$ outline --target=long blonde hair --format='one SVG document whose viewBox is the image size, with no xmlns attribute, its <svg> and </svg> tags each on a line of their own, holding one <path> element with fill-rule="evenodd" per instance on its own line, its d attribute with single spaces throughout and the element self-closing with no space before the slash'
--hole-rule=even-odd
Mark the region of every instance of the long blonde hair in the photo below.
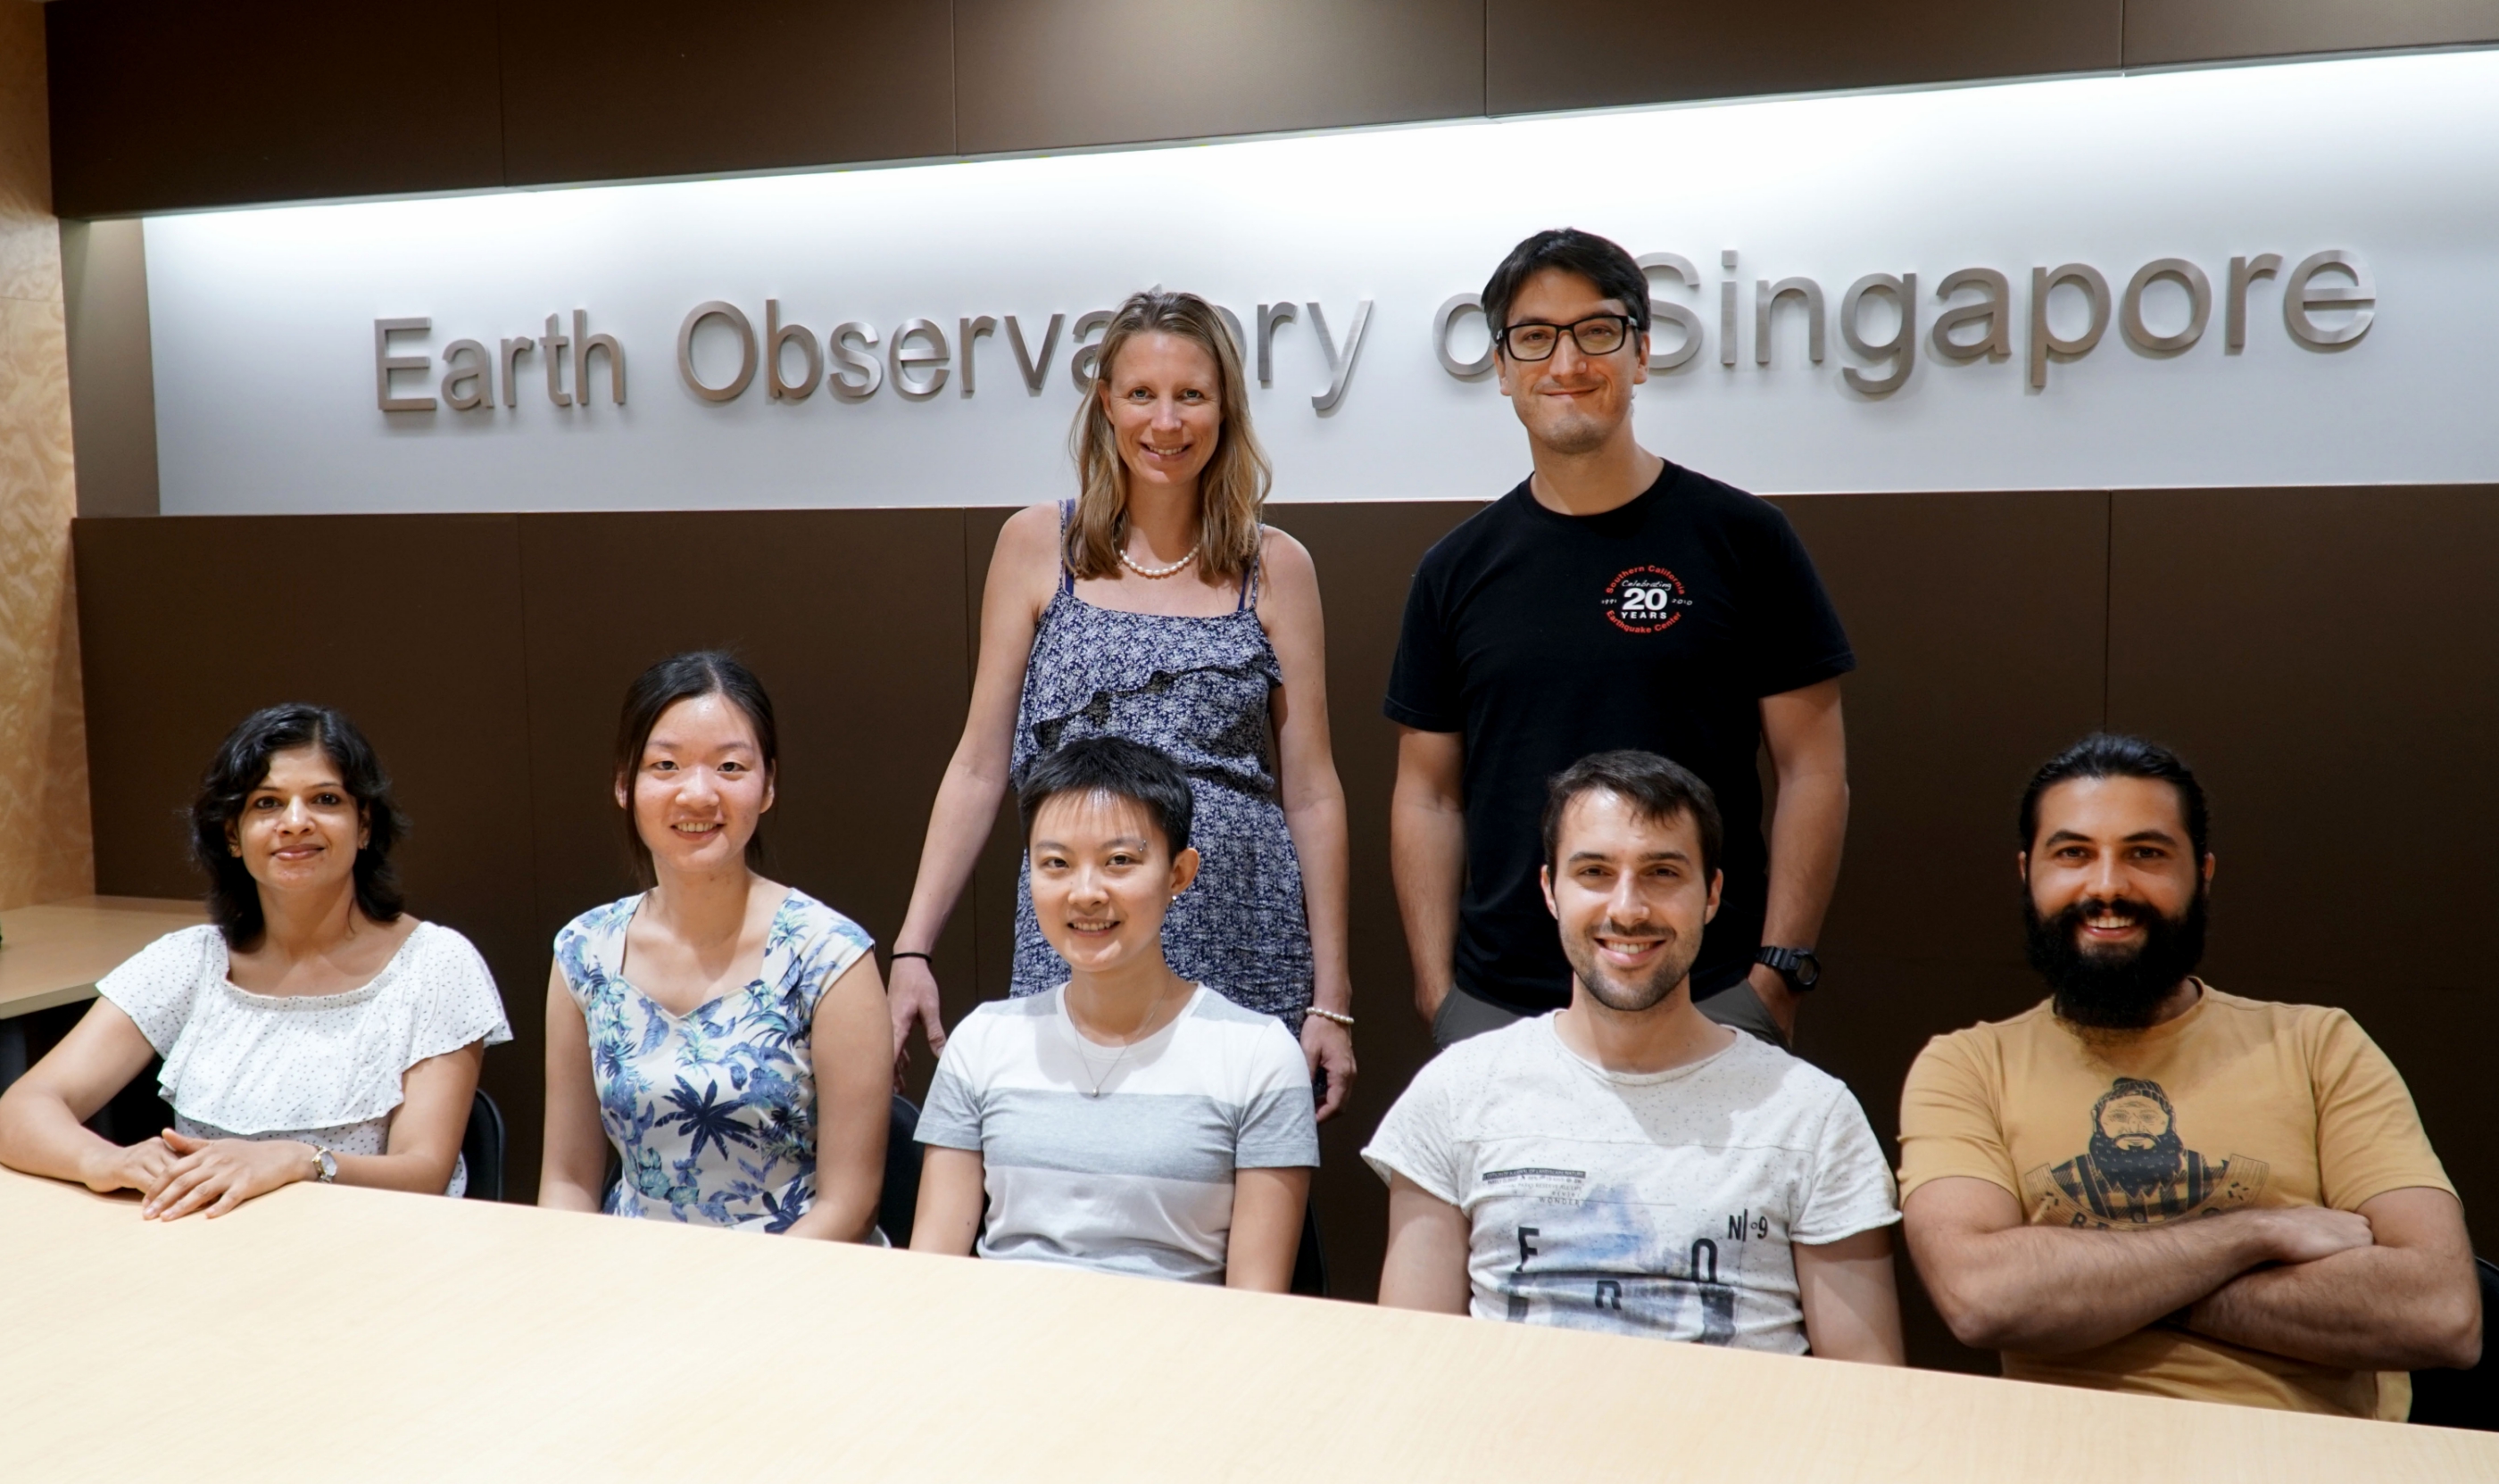
<svg viewBox="0 0 2499 1484">
<path fill-rule="evenodd" d="M 1223 320 L 1207 302 L 1193 294 L 1153 289 L 1131 296 L 1114 315 L 1100 343 L 1094 380 L 1078 411 L 1071 433 L 1071 452 L 1080 473 L 1080 493 L 1063 539 L 1063 558 L 1078 579 L 1118 576 L 1127 532 L 1127 472 L 1100 389 L 1127 341 L 1141 334 L 1165 333 L 1192 341 L 1207 351 L 1218 367 L 1220 430 L 1217 448 L 1200 480 L 1200 539 L 1198 565 L 1203 577 L 1214 582 L 1240 581 L 1255 562 L 1259 550 L 1261 514 L 1271 480 L 1271 467 L 1253 433 L 1240 353 Z"/>
</svg>

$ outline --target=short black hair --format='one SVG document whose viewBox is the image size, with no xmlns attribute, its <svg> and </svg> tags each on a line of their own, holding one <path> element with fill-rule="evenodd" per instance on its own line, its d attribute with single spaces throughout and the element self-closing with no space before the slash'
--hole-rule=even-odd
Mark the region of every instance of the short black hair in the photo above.
<svg viewBox="0 0 2499 1484">
<path fill-rule="evenodd" d="M 1705 782 L 1676 762 L 1659 755 L 1639 750 L 1616 750 L 1587 756 L 1551 779 L 1541 831 L 1546 868 L 1557 870 L 1562 822 L 1570 804 L 1583 794 L 1607 790 L 1632 802 L 1638 819 L 1659 823 L 1685 814 L 1693 820 L 1701 838 L 1703 874 L 1705 879 L 1718 870 L 1724 836 L 1723 821 L 1713 791 Z"/>
<path fill-rule="evenodd" d="M 2170 749 L 2135 735 L 2094 731 L 2051 758 L 2033 775 L 2021 798 L 2018 821 L 2021 848 L 2027 854 L 2035 846 L 2040 799 L 2051 787 L 2075 779 L 2138 778 L 2164 782 L 2176 790 L 2194 856 L 2198 861 L 2209 853 L 2209 813 L 2205 791 L 2191 768 Z"/>
<path fill-rule="evenodd" d="M 1041 805 L 1062 794 L 1102 792 L 1136 803 L 1145 810 L 1174 856 L 1188 848 L 1195 806 L 1187 776 L 1175 759 L 1161 750 L 1125 738 L 1106 735 L 1071 741 L 1028 763 L 1018 788 L 1018 804 L 1027 844 Z"/>
<path fill-rule="evenodd" d="M 638 832 L 633 809 L 634 784 L 645 746 L 660 717 L 680 701 L 716 694 L 724 696 L 746 717 L 755 736 L 767 782 L 777 781 L 777 727 L 771 701 L 755 674 L 726 651 L 704 650 L 677 654 L 650 665 L 629 688 L 621 713 L 615 747 L 614 782 L 625 790 L 622 823 L 628 851 L 642 881 L 652 880 L 651 854 Z M 765 858 L 761 823 L 746 846 L 745 857 L 750 869 L 760 868 Z"/>
<path fill-rule="evenodd" d="M 1539 232 L 1517 244 L 1493 272 L 1480 296 L 1487 325 L 1498 344 L 1506 326 L 1510 303 L 1523 284 L 1538 272 L 1555 268 L 1589 279 L 1602 296 L 1622 302 L 1637 331 L 1646 333 L 1651 327 L 1651 310 L 1646 274 L 1623 247 L 1607 239 L 1571 227 Z"/>
<path fill-rule="evenodd" d="M 341 785 L 358 806 L 367 837 L 352 865 L 358 910 L 375 922 L 393 922 L 404 913 L 404 897 L 388 855 L 406 829 L 406 821 L 392 797 L 390 784 L 366 737 L 345 716 L 335 709 L 298 702 L 273 705 L 250 714 L 224 738 L 207 767 L 188 814 L 192 857 L 211 879 L 206 905 L 231 951 L 248 951 L 259 943 L 266 927 L 257 884 L 229 845 L 228 832 L 268 775 L 274 755 L 307 746 L 316 746 L 339 771 Z"/>
</svg>

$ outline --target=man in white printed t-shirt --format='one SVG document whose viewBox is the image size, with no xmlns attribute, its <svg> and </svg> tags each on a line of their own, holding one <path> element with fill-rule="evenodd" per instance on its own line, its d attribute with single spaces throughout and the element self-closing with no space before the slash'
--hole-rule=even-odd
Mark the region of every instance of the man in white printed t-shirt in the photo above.
<svg viewBox="0 0 2499 1484">
<path fill-rule="evenodd" d="M 1899 1365 L 1903 1361 L 1889 1229 L 1899 1219 L 1888 1162 L 1846 1085 L 1782 1050 L 1707 1019 L 1692 1005 L 1689 973 L 1719 899 L 1721 821 L 1706 784 L 1657 755 L 1623 750 L 1587 757 L 1553 781 L 1544 819 L 1542 887 L 1574 975 L 1568 1008 L 1454 1044 L 1424 1068 L 1384 1118 L 1363 1157 L 1391 1184 L 1389 1243 L 1379 1294 L 1381 1305 L 1679 1340 Z"/>
</svg>

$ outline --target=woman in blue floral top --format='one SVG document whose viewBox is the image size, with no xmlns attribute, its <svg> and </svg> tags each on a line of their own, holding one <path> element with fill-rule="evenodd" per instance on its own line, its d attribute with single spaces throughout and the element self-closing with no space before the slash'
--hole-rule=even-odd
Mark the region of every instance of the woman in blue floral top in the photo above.
<svg viewBox="0 0 2499 1484">
<path fill-rule="evenodd" d="M 700 651 L 654 664 L 630 690 L 620 726 L 614 794 L 652 889 L 586 912 L 558 933 L 547 1005 L 547 1103 L 539 1201 L 542 1206 L 848 1241 L 875 1241 L 891 1082 L 890 1032 L 869 936 L 838 912 L 755 872 L 758 823 L 772 804 L 778 745 L 770 701 L 755 677 L 729 656 Z M 622 1178 L 601 1201 L 610 1145 L 622 1159 Z"/>
</svg>

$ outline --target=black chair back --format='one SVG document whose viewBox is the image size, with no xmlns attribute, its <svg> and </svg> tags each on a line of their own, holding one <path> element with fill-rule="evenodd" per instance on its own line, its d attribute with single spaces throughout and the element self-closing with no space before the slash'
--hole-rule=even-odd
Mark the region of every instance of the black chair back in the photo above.
<svg viewBox="0 0 2499 1484">
<path fill-rule="evenodd" d="M 2475 1258 L 2483 1315 L 2484 1339 L 2483 1359 L 2471 1369 L 2423 1371 L 2413 1372 L 2414 1396 L 2410 1420 L 2418 1424 L 2482 1431 L 2499 1431 L 2499 1367 L 2494 1367 L 2490 1357 L 2489 1327 L 2494 1311 L 2499 1311 L 2499 1265 L 2479 1257 Z"/>
<path fill-rule="evenodd" d="M 915 1139 L 919 1110 L 910 1100 L 896 1093 L 892 1100 L 890 1124 L 884 1163 L 884 1181 L 879 1203 L 878 1225 L 895 1247 L 908 1247 L 911 1238 L 922 1171 L 922 1152 Z"/>
<path fill-rule="evenodd" d="M 502 1201 L 505 1186 L 506 1125 L 496 1102 L 482 1088 L 475 1091 L 460 1152 L 467 1168 L 466 1199 Z"/>
</svg>

